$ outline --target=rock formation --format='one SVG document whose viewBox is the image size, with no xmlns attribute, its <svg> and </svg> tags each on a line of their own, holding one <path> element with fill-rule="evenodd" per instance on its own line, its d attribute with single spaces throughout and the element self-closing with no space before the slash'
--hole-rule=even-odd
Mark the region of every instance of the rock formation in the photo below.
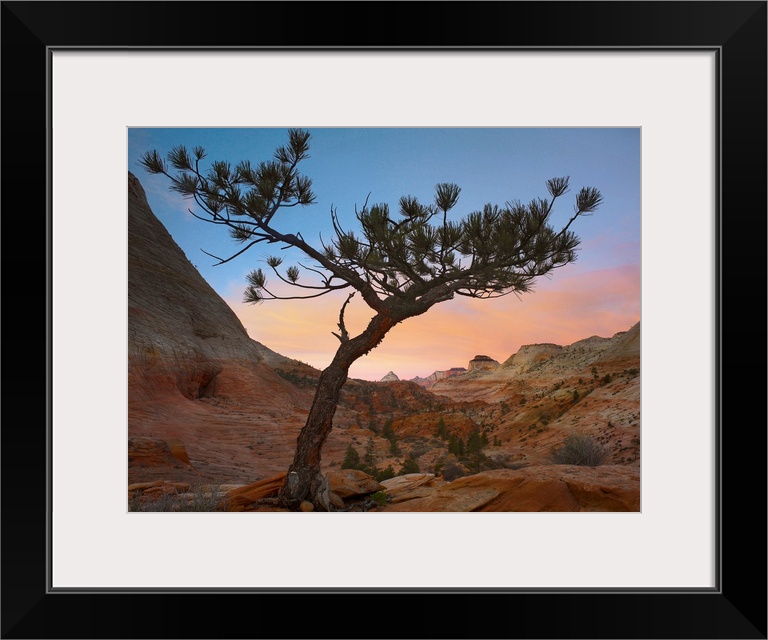
<svg viewBox="0 0 768 640">
<path fill-rule="evenodd" d="M 421 484 L 421 491 L 406 493 L 397 490 L 397 484 L 393 485 L 393 501 L 383 511 L 409 511 L 413 512 L 458 511 L 533 512 L 552 511 L 640 511 L 639 470 L 635 468 L 608 466 L 592 468 L 567 465 L 544 465 L 517 470 L 505 469 L 484 472 L 439 485 L 427 490 L 428 482 Z"/>
<path fill-rule="evenodd" d="M 368 510 L 381 512 L 636 512 L 640 510 L 639 469 L 619 466 L 583 467 L 567 465 L 543 465 L 516 470 L 504 469 L 483 472 L 448 482 L 430 473 L 413 473 L 378 482 L 362 472 L 350 470 L 329 473 L 329 484 L 333 501 L 342 510 Z M 229 511 L 270 511 L 283 510 L 263 500 L 277 495 L 286 474 L 280 474 L 251 484 L 230 489 L 221 497 L 221 509 Z M 132 485 L 129 490 L 133 492 L 141 491 L 145 494 L 188 491 L 188 485 L 159 482 Z M 364 499 L 377 490 L 383 494 L 385 501 L 376 505 Z"/>
<path fill-rule="evenodd" d="M 259 347 L 249 337 L 236 315 L 200 275 L 149 208 L 144 190 L 136 177 L 129 173 L 128 186 L 128 261 L 128 334 L 129 402 L 177 395 L 191 399 L 222 392 L 224 380 L 218 378 L 227 363 L 236 363 L 254 372 L 264 373 Z"/>
<path fill-rule="evenodd" d="M 477 355 L 468 363 L 468 371 L 493 371 L 499 367 L 499 362 L 486 355 Z"/>
<path fill-rule="evenodd" d="M 128 398 L 129 478 L 130 483 L 160 478 L 230 481 L 272 474 L 286 469 L 291 460 L 294 442 L 312 399 L 309 391 L 301 391 L 284 379 L 268 363 L 288 361 L 250 338 L 236 315 L 200 275 L 151 210 L 138 178 L 128 173 Z"/>
<path fill-rule="evenodd" d="M 466 373 L 467 369 L 463 367 L 454 367 L 447 370 L 434 371 L 434 372 L 425 378 L 416 377 L 412 381 L 425 388 L 429 388 L 436 382 L 452 376 L 460 375 Z"/>
<path fill-rule="evenodd" d="M 564 347 L 549 342 L 544 344 L 538 344 L 524 345 L 513 355 L 504 362 L 502 366 L 505 368 L 512 369 L 519 373 L 524 373 L 530 370 L 534 366 L 562 352 Z"/>
<path fill-rule="evenodd" d="M 400 380 L 398 376 L 393 372 L 389 371 L 385 376 L 381 378 L 380 382 L 396 382 Z"/>
</svg>

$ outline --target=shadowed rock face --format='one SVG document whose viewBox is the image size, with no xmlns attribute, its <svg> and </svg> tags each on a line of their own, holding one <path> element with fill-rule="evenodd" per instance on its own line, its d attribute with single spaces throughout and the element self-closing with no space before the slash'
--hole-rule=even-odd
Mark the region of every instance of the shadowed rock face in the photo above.
<svg viewBox="0 0 768 640">
<path fill-rule="evenodd" d="M 476 355 L 469 363 L 467 367 L 469 371 L 493 371 L 499 367 L 499 362 L 486 355 Z"/>
</svg>

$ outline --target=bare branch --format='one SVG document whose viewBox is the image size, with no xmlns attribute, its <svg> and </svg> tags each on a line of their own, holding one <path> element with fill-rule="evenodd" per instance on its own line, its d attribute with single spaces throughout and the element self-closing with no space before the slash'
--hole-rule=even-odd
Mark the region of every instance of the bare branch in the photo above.
<svg viewBox="0 0 768 640">
<path fill-rule="evenodd" d="M 347 306 L 355 294 L 354 290 L 348 297 L 342 306 L 340 311 L 339 318 L 338 326 L 340 330 L 340 335 L 334 332 L 330 332 L 336 337 L 337 337 L 342 344 L 349 341 L 349 335 L 347 330 L 345 326 L 344 317 L 344 313 Z"/>
</svg>

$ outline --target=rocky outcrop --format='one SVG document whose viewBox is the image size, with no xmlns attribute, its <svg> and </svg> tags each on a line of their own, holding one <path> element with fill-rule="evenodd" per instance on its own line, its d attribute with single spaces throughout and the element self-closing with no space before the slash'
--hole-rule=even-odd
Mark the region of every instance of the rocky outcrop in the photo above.
<svg viewBox="0 0 768 640">
<path fill-rule="evenodd" d="M 311 403 L 311 390 L 303 391 L 276 373 L 272 366 L 292 362 L 251 339 L 232 309 L 208 285 L 151 210 L 138 178 L 128 173 L 128 392 L 129 482 L 163 479 L 190 480 L 194 476 L 212 481 L 230 482 L 284 471 L 291 461 L 297 435 Z M 333 443 L 328 448 L 343 450 L 341 445 Z"/>
<path fill-rule="evenodd" d="M 287 474 L 285 472 L 227 491 L 222 501 L 223 510 L 230 511 L 243 511 L 248 510 L 255 503 L 269 497 L 275 497 L 284 483 Z"/>
<path fill-rule="evenodd" d="M 329 484 L 329 488 L 331 492 L 342 499 L 346 499 L 371 494 L 383 488 L 381 484 L 367 474 L 359 470 L 351 469 L 344 470 L 330 472 L 327 476 Z"/>
<path fill-rule="evenodd" d="M 468 363 L 468 371 L 493 371 L 499 367 L 499 362 L 486 355 L 477 355 Z"/>
<path fill-rule="evenodd" d="M 636 467 L 605 466 L 592 468 L 567 465 L 546 465 L 515 470 L 505 469 L 485 472 L 462 478 L 438 487 L 430 493 L 410 500 L 399 501 L 386 507 L 385 511 L 405 511 L 416 512 L 455 511 L 534 512 L 551 511 L 561 512 L 572 511 L 640 511 L 640 494 L 639 471 Z"/>
<path fill-rule="evenodd" d="M 504 469 L 483 472 L 448 482 L 430 473 L 405 474 L 379 483 L 362 471 L 348 470 L 328 474 L 330 493 L 342 499 L 337 508 L 342 509 L 356 500 L 379 490 L 385 494 L 387 502 L 374 509 L 381 512 L 465 512 L 474 511 L 497 512 L 638 512 L 640 508 L 640 469 L 620 466 L 587 467 L 568 465 L 541 465 L 514 470 Z M 279 474 L 248 485 L 229 490 L 225 496 L 226 511 L 253 510 L 259 501 L 277 495 L 286 474 Z M 156 483 L 151 490 L 170 490 L 158 488 Z"/>
<path fill-rule="evenodd" d="M 332 471 L 327 476 L 331 503 L 335 508 L 340 510 L 345 508 L 345 500 L 355 500 L 385 488 L 374 479 L 360 470 L 347 469 L 339 471 Z M 231 489 L 226 492 L 222 504 L 225 511 L 241 511 L 262 510 L 264 499 L 276 497 L 286 478 L 285 472 L 249 484 Z M 267 509 L 273 510 L 274 506 Z"/>
<path fill-rule="evenodd" d="M 385 376 L 381 378 L 380 382 L 396 382 L 400 381 L 399 377 L 393 372 L 389 371 Z"/>
<path fill-rule="evenodd" d="M 164 439 L 155 437 L 129 437 L 128 444 L 128 461 L 132 483 L 151 482 L 160 477 L 170 477 L 180 480 L 195 480 L 200 478 L 200 473 L 191 465 L 189 457 L 183 443 L 177 438 Z"/>
<path fill-rule="evenodd" d="M 550 343 L 541 344 L 523 345 L 517 352 L 503 363 L 502 367 L 506 369 L 511 369 L 518 373 L 524 373 L 530 370 L 534 366 L 559 354 L 563 351 L 564 347 Z"/>
<path fill-rule="evenodd" d="M 233 311 L 215 292 L 197 271 L 150 209 L 144 190 L 136 177 L 128 173 L 128 336 L 129 402 L 154 399 L 177 395 L 190 399 L 226 394 L 227 379 L 218 377 L 226 368 L 235 364 L 244 370 L 258 371 L 262 359 L 259 346 L 251 339 Z"/>
<path fill-rule="evenodd" d="M 423 473 L 412 473 L 382 481 L 383 486 L 390 504 L 395 504 L 418 498 L 423 498 L 432 495 L 436 488 L 442 486 L 446 482 L 438 478 L 433 474 Z"/>
<path fill-rule="evenodd" d="M 627 331 L 616 334 L 611 341 L 611 344 L 604 349 L 594 363 L 599 368 L 608 368 L 612 370 L 621 370 L 628 367 L 639 367 L 639 356 L 641 349 L 641 338 L 640 323 L 637 323 Z"/>
<path fill-rule="evenodd" d="M 467 372 L 467 369 L 463 367 L 454 367 L 447 370 L 434 371 L 431 375 L 425 378 L 416 377 L 412 381 L 425 388 L 429 388 L 437 382 L 446 378 L 461 375 Z"/>
</svg>

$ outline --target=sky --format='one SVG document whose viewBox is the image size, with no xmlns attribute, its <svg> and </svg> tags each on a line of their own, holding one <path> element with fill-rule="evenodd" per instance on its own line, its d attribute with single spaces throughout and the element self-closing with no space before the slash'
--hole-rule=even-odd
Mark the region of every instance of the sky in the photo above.
<svg viewBox="0 0 768 640">
<path fill-rule="evenodd" d="M 604 201 L 593 215 L 578 218 L 571 228 L 581 239 L 577 260 L 536 281 L 532 292 L 483 301 L 462 297 L 438 304 L 421 316 L 408 319 L 391 330 L 378 347 L 352 365 L 350 377 L 378 381 L 391 370 L 402 379 L 428 376 L 432 371 L 464 366 L 479 353 L 503 362 L 525 344 L 554 343 L 564 346 L 595 335 L 608 338 L 640 321 L 641 283 L 641 164 L 639 128 L 475 128 L 310 128 L 310 155 L 298 169 L 312 180 L 316 201 L 313 205 L 282 210 L 273 220 L 273 227 L 284 233 L 301 233 L 304 239 L 315 246 L 333 237 L 330 211 L 335 208 L 344 229 L 357 230 L 354 212 L 365 203 L 388 203 L 394 213 L 401 195 L 416 196 L 423 204 L 432 202 L 436 183 L 455 182 L 461 189 L 460 199 L 448 217 L 457 220 L 489 203 L 502 206 L 509 201 L 548 197 L 546 180 L 568 175 L 571 190 L 556 201 L 551 223 L 560 229 L 572 215 L 576 192 L 585 185 L 601 191 Z M 340 342 L 333 336 L 347 292 L 342 291 L 311 300 L 269 300 L 253 306 L 242 302 L 248 272 L 260 267 L 269 272 L 265 260 L 270 254 L 283 257 L 283 266 L 309 261 L 296 251 L 261 243 L 224 265 L 204 252 L 225 258 L 240 250 L 223 227 L 204 223 L 189 212 L 194 203 L 169 190 L 167 177 L 149 174 L 138 161 L 146 151 L 156 150 L 164 157 L 176 145 L 205 147 L 208 161 L 270 160 L 275 148 L 288 142 L 287 128 L 129 128 L 128 133 L 128 167 L 144 186 L 150 207 L 206 281 L 228 303 L 253 338 L 273 350 L 321 369 L 329 364 Z M 345 313 L 347 328 L 353 336 L 364 329 L 373 312 L 356 295 Z M 288 295 L 296 294 L 290 287 L 281 291 Z"/>
</svg>

